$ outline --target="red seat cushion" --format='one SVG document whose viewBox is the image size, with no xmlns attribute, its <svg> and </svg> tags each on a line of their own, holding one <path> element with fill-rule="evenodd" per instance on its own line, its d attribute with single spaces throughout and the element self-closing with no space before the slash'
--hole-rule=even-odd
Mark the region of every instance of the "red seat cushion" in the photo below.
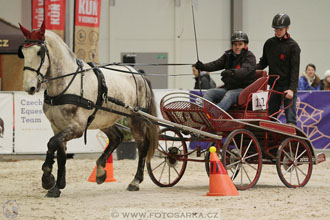
<svg viewBox="0 0 330 220">
<path fill-rule="evenodd" d="M 267 89 L 267 80 L 268 82 L 267 72 L 262 70 L 257 70 L 256 72 L 256 76 L 257 80 L 245 88 L 240 94 L 238 98 L 238 102 L 237 105 L 240 106 L 246 106 L 244 105 L 248 104 L 249 98 L 253 98 L 249 95 L 252 93 L 254 93 L 260 90 L 262 90 L 266 91 Z"/>
</svg>

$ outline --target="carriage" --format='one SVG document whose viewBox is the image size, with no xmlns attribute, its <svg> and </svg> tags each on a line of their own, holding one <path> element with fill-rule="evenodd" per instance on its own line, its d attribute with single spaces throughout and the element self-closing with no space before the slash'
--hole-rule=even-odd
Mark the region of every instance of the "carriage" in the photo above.
<svg viewBox="0 0 330 220">
<path fill-rule="evenodd" d="M 276 165 L 278 176 L 285 186 L 291 188 L 302 187 L 306 185 L 311 177 L 313 166 L 325 160 L 325 155 L 321 153 L 317 154 L 311 142 L 304 132 L 294 125 L 285 124 L 269 119 L 273 116 L 268 116 L 267 109 L 261 110 L 251 110 L 252 94 L 257 92 L 264 91 L 273 92 L 277 92 L 272 89 L 267 90 L 267 84 L 270 76 L 264 71 L 257 71 L 257 80 L 242 91 L 238 99 L 238 103 L 226 112 L 209 101 L 191 93 L 179 92 L 169 93 L 162 98 L 160 108 L 166 127 L 160 131 L 159 144 L 154 156 L 147 165 L 149 175 L 154 183 L 161 187 L 170 187 L 178 183 L 184 174 L 188 161 L 205 163 L 206 171 L 209 175 L 209 146 L 215 146 L 223 164 L 237 189 L 244 190 L 255 186 L 260 176 L 263 165 L 269 164 Z M 195 148 L 188 150 L 188 143 Z M 193 154 L 198 156 L 190 158 Z M 168 121 L 174 122 L 168 125 Z"/>
<path fill-rule="evenodd" d="M 44 22 L 40 29 L 30 31 L 20 25 L 20 27 L 26 39 L 23 45 L 19 46 L 18 56 L 24 59 L 24 73 L 23 88 L 31 96 L 40 90 L 41 84 L 45 84 L 43 111 L 50 122 L 54 135 L 49 139 L 45 161 L 42 166 L 42 187 L 47 190 L 46 197 L 59 197 L 62 189 L 66 188 L 66 143 L 71 140 L 86 135 L 87 129 L 99 129 L 105 133 L 110 141 L 108 146 L 96 161 L 96 181 L 99 185 L 105 181 L 107 174 L 104 168 L 109 157 L 122 140 L 123 136 L 116 122 L 122 117 L 128 117 L 128 125 L 137 144 L 139 152 L 138 166 L 135 177 L 126 188 L 130 191 L 137 191 L 144 177 L 144 167 L 146 161 L 149 175 L 155 184 L 164 187 L 173 186 L 182 178 L 188 161 L 205 162 L 207 173 L 209 169 L 209 154 L 207 149 L 210 145 L 214 145 L 237 188 L 246 189 L 253 187 L 258 182 L 263 164 L 275 164 L 280 178 L 287 187 L 301 187 L 306 185 L 311 176 L 313 165 L 325 161 L 325 154 L 316 154 L 312 144 L 304 132 L 295 126 L 270 121 L 267 110 L 255 111 L 250 109 L 253 92 L 266 91 L 269 78 L 264 70 L 257 72 L 258 79 L 241 92 L 236 106 L 226 112 L 199 96 L 187 93 L 171 93 L 163 97 L 160 105 L 164 120 L 156 117 L 155 99 L 149 82 L 145 77 L 130 66 L 111 64 L 96 66 L 78 59 L 58 35 L 50 31 L 46 31 Z M 207 143 L 208 147 L 204 149 L 198 146 L 192 151 L 188 151 L 187 142 L 194 143 Z M 52 175 L 55 153 L 57 161 L 57 179 Z M 202 159 L 189 158 L 196 151 L 198 156 L 205 155 Z M 165 128 L 158 133 L 159 124 Z"/>
</svg>

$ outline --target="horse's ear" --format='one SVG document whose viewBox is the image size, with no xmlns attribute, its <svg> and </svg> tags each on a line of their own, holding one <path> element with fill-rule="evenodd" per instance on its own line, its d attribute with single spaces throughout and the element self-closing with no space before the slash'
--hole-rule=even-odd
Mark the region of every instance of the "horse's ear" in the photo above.
<svg viewBox="0 0 330 220">
<path fill-rule="evenodd" d="M 20 28 L 26 39 L 28 39 L 30 34 L 30 31 L 25 28 L 19 23 Z"/>
<path fill-rule="evenodd" d="M 40 37 L 43 39 L 44 39 L 45 31 L 45 22 L 44 20 L 39 30 Z"/>
</svg>

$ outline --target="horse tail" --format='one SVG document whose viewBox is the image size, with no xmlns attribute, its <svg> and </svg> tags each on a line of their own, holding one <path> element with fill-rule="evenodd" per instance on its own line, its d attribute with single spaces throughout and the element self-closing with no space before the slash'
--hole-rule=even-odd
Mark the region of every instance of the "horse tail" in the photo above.
<svg viewBox="0 0 330 220">
<path fill-rule="evenodd" d="M 147 126 L 148 132 L 149 146 L 146 161 L 149 162 L 153 156 L 156 149 L 157 149 L 158 145 L 159 133 L 159 128 L 157 124 L 151 123 L 151 124 Z M 149 80 L 147 80 L 151 93 L 151 101 L 149 107 L 149 113 L 154 116 L 157 117 L 157 111 L 155 99 L 151 86 L 151 84 Z"/>
</svg>

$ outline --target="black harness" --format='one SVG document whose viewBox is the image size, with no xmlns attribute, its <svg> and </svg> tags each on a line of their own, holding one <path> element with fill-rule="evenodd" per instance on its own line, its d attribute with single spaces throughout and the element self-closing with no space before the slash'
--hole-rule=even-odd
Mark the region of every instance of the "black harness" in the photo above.
<svg viewBox="0 0 330 220">
<path fill-rule="evenodd" d="M 95 103 L 94 102 L 83 97 L 83 87 L 81 88 L 81 92 L 80 96 L 73 94 L 64 94 L 70 86 L 77 74 L 75 74 L 68 85 L 65 90 L 58 95 L 54 96 L 50 96 L 47 94 L 47 90 L 45 90 L 44 95 L 44 101 L 46 104 L 54 106 L 68 104 L 72 104 L 90 110 L 95 109 L 94 111 L 88 118 L 85 130 L 84 139 L 86 145 L 87 138 L 86 140 L 87 129 L 95 118 L 96 113 L 107 99 L 108 89 L 105 82 L 104 76 L 100 69 L 96 67 L 93 63 L 88 63 L 93 69 L 98 81 L 98 94 L 97 99 Z M 77 61 L 78 67 L 77 72 L 83 68 L 82 63 L 78 58 Z M 81 87 L 83 84 L 81 82 Z"/>
<path fill-rule="evenodd" d="M 125 108 L 131 107 L 119 100 L 112 97 L 108 96 L 108 90 L 103 73 L 94 63 L 88 63 L 93 70 L 97 78 L 98 82 L 98 94 L 97 99 L 95 103 L 92 101 L 83 97 L 84 93 L 83 85 L 83 81 L 84 73 L 91 69 L 83 70 L 83 62 L 79 59 L 76 60 L 77 66 L 77 70 L 73 73 L 65 76 L 74 75 L 64 90 L 59 94 L 55 96 L 50 96 L 47 94 L 47 90 L 45 90 L 44 95 L 44 103 L 52 106 L 56 106 L 60 105 L 69 104 L 75 105 L 89 110 L 95 110 L 88 118 L 84 134 L 84 141 L 86 145 L 87 139 L 87 130 L 90 125 L 93 121 L 98 110 L 101 109 L 101 110 L 121 115 L 127 117 L 132 117 L 132 115 L 123 112 L 108 108 L 102 106 L 104 102 L 109 101 L 117 105 L 121 106 Z M 50 62 L 49 53 L 45 41 L 29 40 L 24 43 L 38 44 L 41 48 L 38 54 L 41 58 L 41 62 L 38 69 L 34 69 L 28 66 L 24 66 L 24 70 L 30 70 L 36 72 L 38 77 L 39 83 L 49 82 L 45 78 L 41 73 L 40 70 L 44 62 L 46 54 Z M 81 74 L 81 90 L 80 95 L 72 94 L 65 94 L 78 74 Z M 19 47 L 18 54 L 19 58 L 24 58 L 22 51 L 23 45 Z M 148 108 L 135 107 L 138 109 L 148 113 Z M 135 78 L 134 74 L 128 67 L 128 71 L 132 74 L 137 88 L 137 82 Z M 146 85 L 146 80 L 143 76 L 145 83 Z M 137 99 L 137 107 L 138 105 L 138 97 Z"/>
</svg>

